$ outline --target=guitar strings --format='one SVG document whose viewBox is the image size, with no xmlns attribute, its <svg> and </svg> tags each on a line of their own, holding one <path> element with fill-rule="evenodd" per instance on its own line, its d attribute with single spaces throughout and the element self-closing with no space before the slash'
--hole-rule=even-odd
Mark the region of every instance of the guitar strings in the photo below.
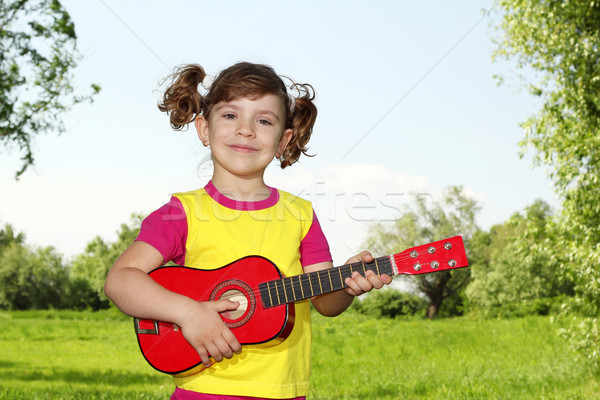
<svg viewBox="0 0 600 400">
<path fill-rule="evenodd" d="M 378 266 L 375 262 L 366 263 L 364 262 L 355 262 L 323 270 L 276 279 L 260 283 L 277 282 L 282 281 L 281 287 L 284 291 L 287 290 L 283 282 L 286 278 L 290 280 L 291 285 L 297 284 L 292 281 L 292 277 L 306 275 L 310 281 L 316 285 L 319 283 L 321 273 L 322 274 L 330 274 L 333 269 L 339 269 L 347 267 L 358 270 L 362 268 L 365 274 L 367 269 L 374 270 L 365 266 Z M 416 262 L 417 257 L 425 255 L 431 255 L 428 250 L 432 246 L 436 252 L 439 250 L 444 249 L 443 245 L 436 247 L 432 245 L 424 245 L 428 247 L 418 251 L 416 257 L 411 256 L 409 250 L 399 253 L 397 258 L 393 255 L 385 256 L 376 258 L 380 263 L 381 261 L 383 267 L 390 267 L 392 262 L 389 258 L 393 258 L 395 263 L 401 263 L 403 267 L 412 267 L 412 265 L 402 263 L 413 260 Z M 251 294 L 256 297 L 261 296 L 260 286 L 251 286 Z M 298 300 L 295 299 L 291 301 L 280 302 L 280 305 L 296 301 Z M 414 274 L 422 274 L 436 271 L 419 272 L 415 271 Z M 431 263 L 425 262 L 421 262 L 420 265 L 428 265 Z M 345 288 L 346 287 L 345 282 L 341 281 Z M 403 274 L 400 269 L 398 275 Z M 299 280 L 299 282 L 301 286 L 303 281 Z M 312 296 L 304 297 L 305 299 Z M 204 300 L 196 300 L 200 301 Z"/>
</svg>

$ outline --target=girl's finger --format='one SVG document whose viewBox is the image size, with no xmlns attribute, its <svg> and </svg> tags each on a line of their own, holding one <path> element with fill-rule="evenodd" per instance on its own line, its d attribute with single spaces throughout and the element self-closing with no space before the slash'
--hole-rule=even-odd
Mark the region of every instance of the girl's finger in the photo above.
<svg viewBox="0 0 600 400">
<path fill-rule="evenodd" d="M 195 349 L 198 353 L 204 366 L 208 367 L 211 365 L 210 356 L 204 347 L 199 347 Z"/>
</svg>

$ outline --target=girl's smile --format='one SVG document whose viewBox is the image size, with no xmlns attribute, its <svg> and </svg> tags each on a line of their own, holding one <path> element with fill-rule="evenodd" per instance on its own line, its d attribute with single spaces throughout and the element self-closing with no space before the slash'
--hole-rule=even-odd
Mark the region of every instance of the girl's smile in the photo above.
<svg viewBox="0 0 600 400">
<path fill-rule="evenodd" d="M 254 147 L 249 145 L 239 144 L 231 144 L 233 145 L 229 145 L 229 146 L 232 150 L 237 151 L 244 153 L 251 153 L 256 151 L 258 150 Z"/>
</svg>

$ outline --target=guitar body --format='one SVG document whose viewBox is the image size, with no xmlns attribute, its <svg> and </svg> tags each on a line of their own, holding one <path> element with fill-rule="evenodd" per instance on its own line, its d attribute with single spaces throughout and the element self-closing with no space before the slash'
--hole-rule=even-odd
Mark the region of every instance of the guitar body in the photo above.
<svg viewBox="0 0 600 400">
<path fill-rule="evenodd" d="M 258 345 L 266 347 L 276 345 L 288 337 L 293 327 L 294 317 L 294 307 L 293 303 L 272 307 L 264 308 L 257 288 L 261 282 L 283 278 L 280 271 L 270 260 L 258 256 L 248 256 L 215 270 L 206 270 L 175 266 L 162 267 L 150 272 L 149 276 L 166 288 L 199 301 L 213 301 L 221 299 L 228 299 L 241 303 L 237 310 L 220 314 L 222 318 L 242 345 Z M 170 374 L 190 375 L 203 369 L 199 355 L 187 341 L 176 324 L 135 318 L 134 323 L 139 345 L 141 350 L 149 364 L 159 371 Z"/>
</svg>

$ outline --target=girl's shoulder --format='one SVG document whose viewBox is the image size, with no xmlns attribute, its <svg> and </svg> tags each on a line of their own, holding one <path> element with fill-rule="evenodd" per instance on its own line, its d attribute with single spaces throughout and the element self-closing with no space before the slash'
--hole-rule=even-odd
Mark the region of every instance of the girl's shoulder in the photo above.
<svg viewBox="0 0 600 400">
<path fill-rule="evenodd" d="M 279 193 L 280 201 L 287 203 L 292 204 L 297 207 L 308 208 L 312 209 L 312 204 L 310 201 L 303 198 L 296 194 L 291 193 L 278 189 Z"/>
<path fill-rule="evenodd" d="M 275 211 L 279 216 L 282 212 L 288 214 L 295 219 L 301 221 L 312 221 L 314 217 L 314 210 L 311 202 L 299 196 L 299 195 L 279 190 L 279 196 L 280 198 Z"/>
</svg>

